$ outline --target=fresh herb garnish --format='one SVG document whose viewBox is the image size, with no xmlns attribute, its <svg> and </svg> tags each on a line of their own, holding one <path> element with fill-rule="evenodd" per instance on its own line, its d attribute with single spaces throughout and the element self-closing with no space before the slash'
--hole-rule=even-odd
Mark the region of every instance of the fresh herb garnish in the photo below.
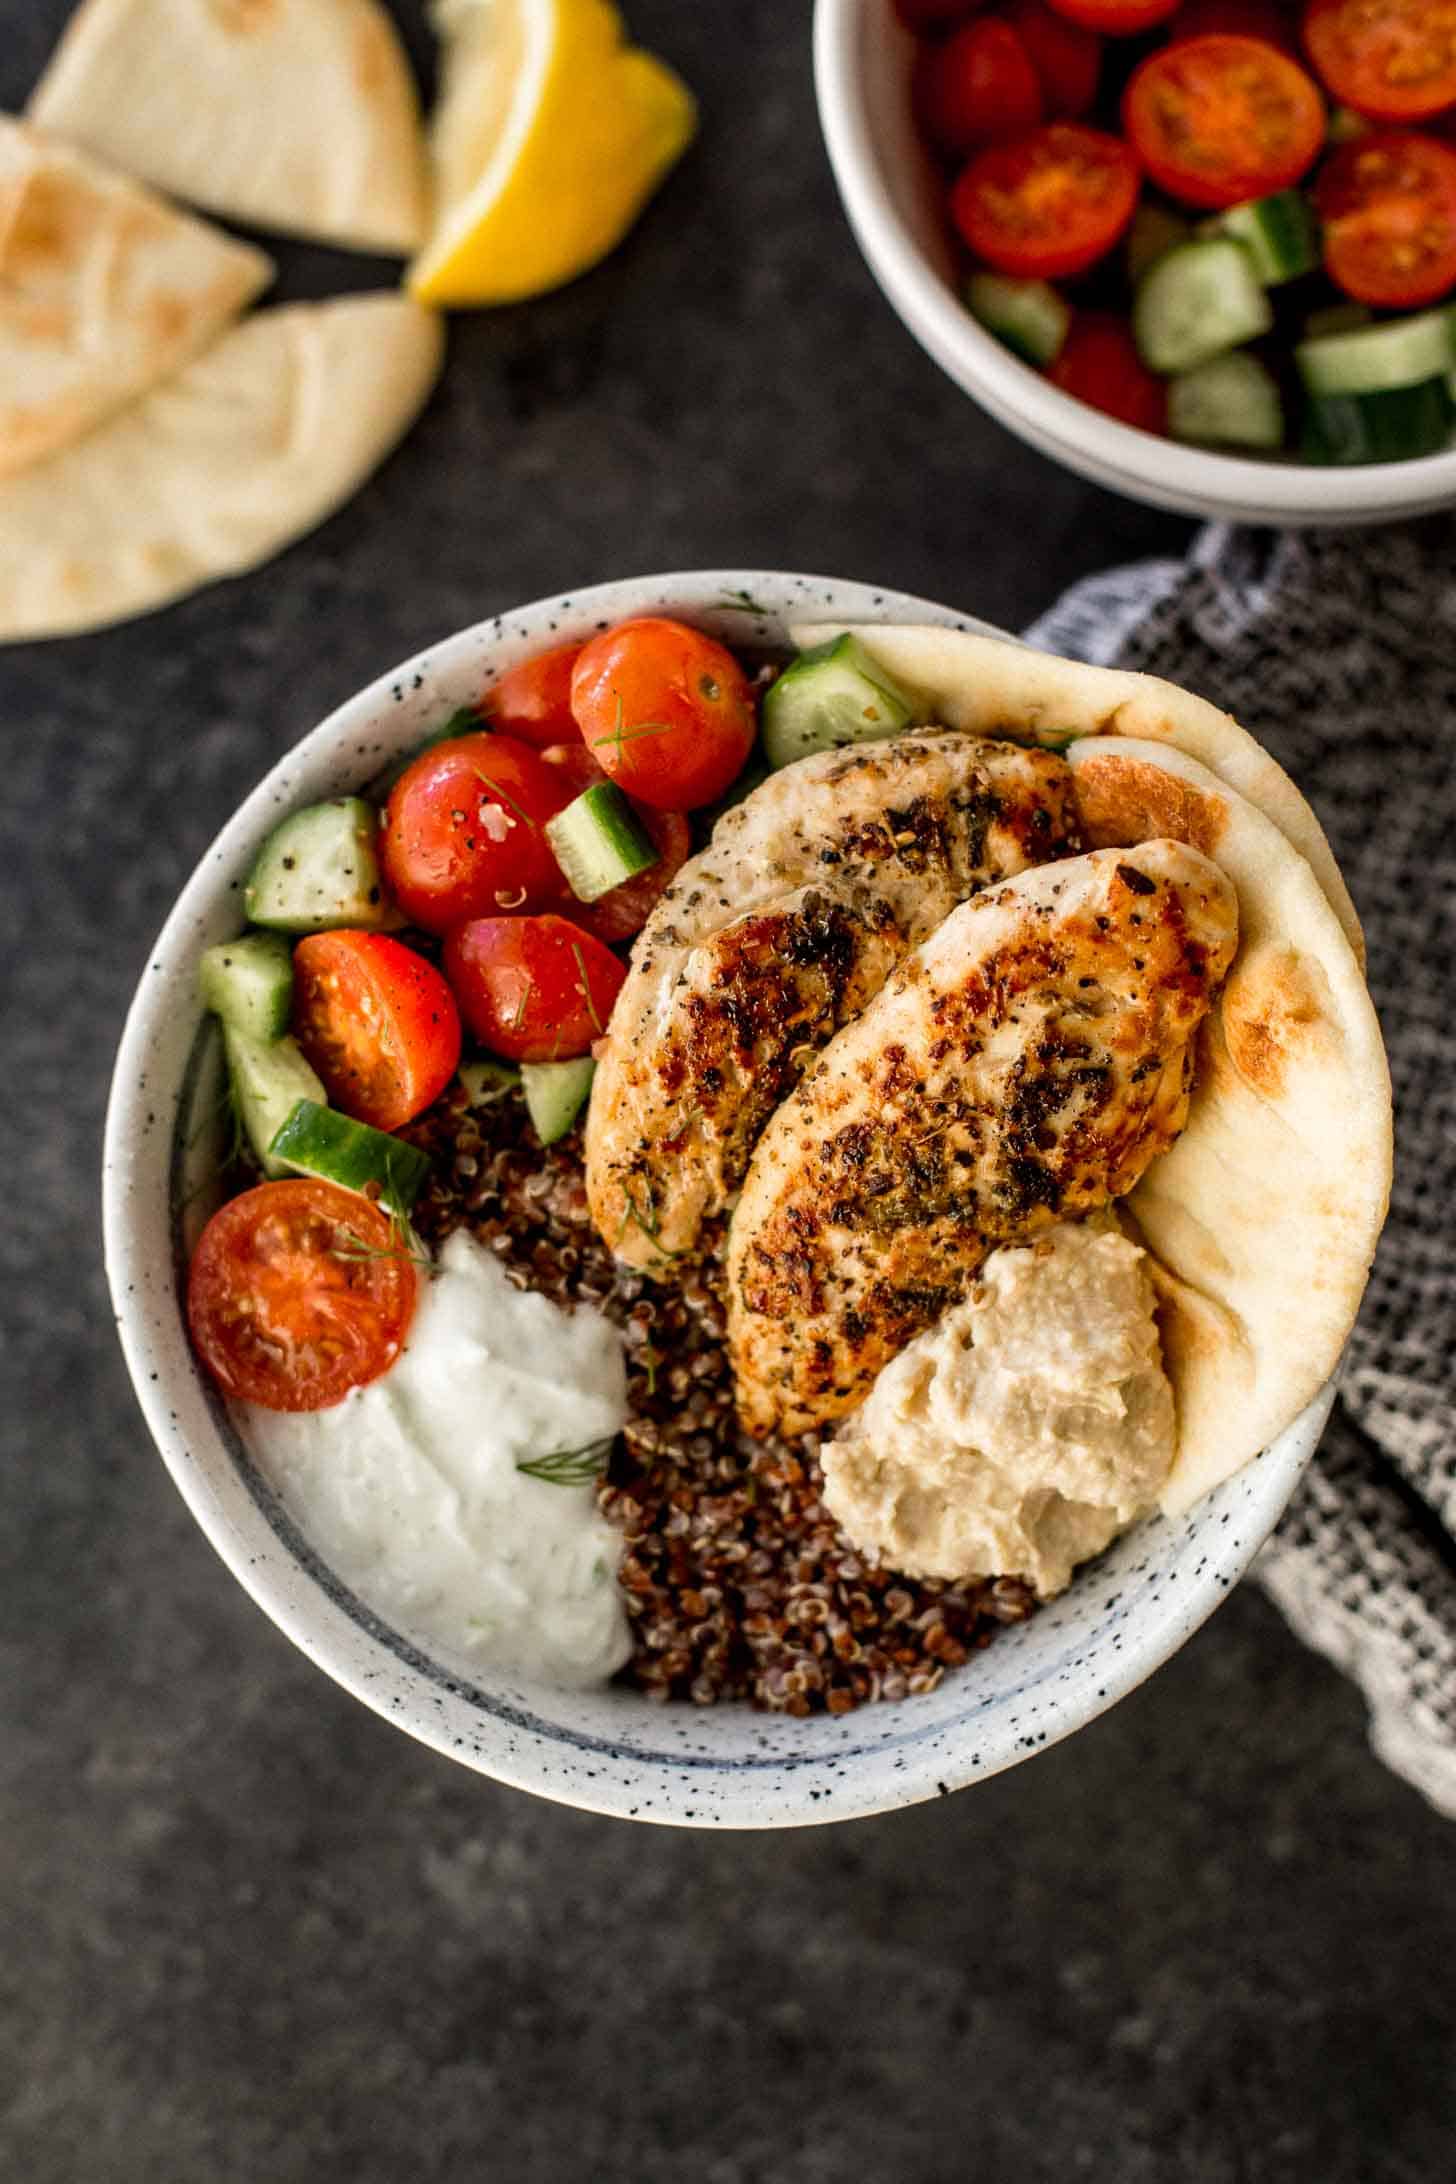
<svg viewBox="0 0 1456 2184">
<path fill-rule="evenodd" d="M 441 742 L 480 730 L 485 724 L 474 708 L 467 706 L 458 709 L 433 733 L 432 740 Z"/>
<path fill-rule="evenodd" d="M 510 1020 L 509 1029 L 518 1030 L 523 1026 L 534 985 L 534 980 L 528 978 L 521 992 L 520 999 L 515 1014 Z"/>
<path fill-rule="evenodd" d="M 746 590 L 726 591 L 720 597 L 718 603 L 720 608 L 730 611 L 749 613 L 761 619 L 769 619 L 769 611 Z"/>
<path fill-rule="evenodd" d="M 515 1468 L 521 1474 L 558 1486 L 581 1486 L 593 1484 L 604 1468 L 612 1452 L 613 1440 L 609 1438 L 576 1450 L 560 1450 L 535 1458 L 517 1461 Z"/>
<path fill-rule="evenodd" d="M 659 1256 L 665 1259 L 677 1259 L 685 1254 L 661 1245 L 659 1227 L 650 1215 L 644 1215 L 637 1205 L 634 1195 L 630 1190 L 624 1190 L 625 1212 L 619 1229 L 617 1242 L 621 1241 L 630 1225 L 635 1225 L 653 1246 Z"/>
<path fill-rule="evenodd" d="M 589 977 L 583 951 L 579 942 L 574 941 L 571 945 L 581 978 L 581 989 L 591 1022 L 599 1035 L 605 1030 L 597 1011 L 591 991 Z"/>
</svg>

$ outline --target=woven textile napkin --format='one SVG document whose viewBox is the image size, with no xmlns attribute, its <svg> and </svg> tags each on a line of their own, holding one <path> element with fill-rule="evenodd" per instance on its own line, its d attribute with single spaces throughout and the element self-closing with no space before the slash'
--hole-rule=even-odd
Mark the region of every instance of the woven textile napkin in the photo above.
<svg viewBox="0 0 1456 2184">
<path fill-rule="evenodd" d="M 1367 930 L 1369 980 L 1389 1050 L 1396 1103 L 1396 1174 L 1391 1213 L 1351 1344 L 1338 1401 L 1321 1448 L 1254 1572 L 1299 1635 L 1356 1678 L 1368 1701 L 1375 1752 L 1443 1812 L 1456 1818 L 1456 1042 L 1456 521 L 1442 517 L 1401 531 L 1287 535 L 1215 527 L 1203 532 L 1187 562 L 1152 561 L 1083 582 L 1026 634 L 1035 645 L 1074 657 L 1154 672 L 1186 685 L 1231 712 L 1272 750 L 1304 790 L 1325 826 Z"/>
</svg>

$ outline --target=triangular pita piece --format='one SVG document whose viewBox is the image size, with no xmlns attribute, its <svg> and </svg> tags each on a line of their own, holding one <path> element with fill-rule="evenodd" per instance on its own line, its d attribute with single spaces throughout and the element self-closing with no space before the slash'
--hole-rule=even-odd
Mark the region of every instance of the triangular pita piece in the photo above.
<svg viewBox="0 0 1456 2184">
<path fill-rule="evenodd" d="M 417 93 L 393 23 L 378 0 L 82 0 L 30 101 L 30 117 L 173 194 L 241 223 L 380 253 L 408 255 L 420 245 L 426 224 L 427 170 Z"/>
<path fill-rule="evenodd" d="M 54 453 L 169 376 L 208 345 L 270 282 L 274 268 L 265 254 L 228 237 L 45 134 L 0 113 L 0 478 Z"/>
<path fill-rule="evenodd" d="M 254 314 L 171 379 L 76 444 L 0 484 L 0 642 L 37 638 L 106 625 L 150 611 L 213 580 L 255 567 L 345 503 L 408 429 L 429 395 L 443 359 L 441 319 L 395 293 L 283 307 Z"/>
</svg>

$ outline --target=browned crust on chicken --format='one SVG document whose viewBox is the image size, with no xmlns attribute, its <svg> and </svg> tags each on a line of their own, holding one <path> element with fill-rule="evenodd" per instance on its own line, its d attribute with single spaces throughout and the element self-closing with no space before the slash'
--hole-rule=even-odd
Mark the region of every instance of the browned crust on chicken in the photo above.
<svg viewBox="0 0 1456 2184">
<path fill-rule="evenodd" d="M 782 771 L 721 820 L 707 849 L 688 862 L 640 937 L 599 1058 L 586 1134 L 587 1182 L 594 1219 L 614 1252 L 650 1273 L 666 1274 L 737 1193 L 758 1135 L 816 1053 L 871 1002 L 899 961 L 976 890 L 1078 847 L 1069 769 L 1058 755 L 948 732 L 920 732 L 887 743 L 821 754 Z"/>
<path fill-rule="evenodd" d="M 873 1003 L 829 1046 L 759 1139 L 729 1233 L 730 1340 L 742 1419 L 751 1432 L 805 1433 L 857 1407 L 883 1365 L 965 1292 L 989 1249 L 1128 1193 L 1186 1120 L 1195 1033 L 1230 962 L 1237 936 L 1237 903 L 1228 881 L 1203 854 L 1178 842 L 1154 841 L 1128 849 L 1108 849 L 1024 875 L 961 906 L 902 964 Z"/>
</svg>

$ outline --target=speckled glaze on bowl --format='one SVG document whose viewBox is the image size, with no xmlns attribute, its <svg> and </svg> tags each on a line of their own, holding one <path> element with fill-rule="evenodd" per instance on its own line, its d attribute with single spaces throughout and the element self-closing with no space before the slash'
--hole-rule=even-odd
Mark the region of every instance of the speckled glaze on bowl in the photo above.
<svg viewBox="0 0 1456 2184">
<path fill-rule="evenodd" d="M 381 1622 L 322 1565 L 253 1466 L 223 1406 L 195 1365 L 185 1335 L 178 1278 L 188 1227 L 197 1225 L 197 1124 L 215 1102 L 215 1041 L 205 1035 L 194 980 L 200 950 L 239 929 L 242 880 L 262 839 L 288 808 L 360 787 L 512 663 L 553 642 L 581 638 L 631 613 L 662 612 L 688 617 L 743 648 L 782 646 L 792 619 L 919 620 L 984 630 L 986 625 L 924 601 L 854 583 L 736 569 L 620 581 L 546 601 L 488 620 L 431 648 L 342 705 L 270 772 L 205 855 L 168 920 L 139 985 L 118 1055 L 105 1133 L 104 1214 L 107 1267 L 124 1351 L 146 1419 L 180 1491 L 223 1561 L 276 1623 L 327 1673 L 383 1716 L 442 1752 L 493 1778 L 580 1807 L 659 1823 L 736 1827 L 792 1826 L 870 1813 L 946 1793 L 1012 1765 L 1093 1719 L 1165 1661 L 1221 1602 L 1277 1519 L 1319 1436 L 1332 1396 L 1327 1390 L 1263 1456 L 1179 1521 L 1142 1524 L 1029 1623 L 1008 1629 L 932 1695 L 801 1722 L 737 1707 L 656 1706 L 625 1688 L 569 1693 L 445 1662 Z"/>
<path fill-rule="evenodd" d="M 1328 468 L 1292 460 L 1260 460 L 1191 447 L 1130 428 L 1060 391 L 983 329 L 959 301 L 942 205 L 943 187 L 916 136 L 910 113 L 909 84 L 916 41 L 896 20 L 890 0 L 816 0 L 814 31 L 816 93 L 825 141 L 845 210 L 872 274 L 908 329 L 948 375 L 1004 426 L 1065 467 L 1139 501 L 1189 514 L 1284 526 L 1345 525 L 1391 521 L 1456 505 L 1456 450 L 1401 462 Z"/>
</svg>

